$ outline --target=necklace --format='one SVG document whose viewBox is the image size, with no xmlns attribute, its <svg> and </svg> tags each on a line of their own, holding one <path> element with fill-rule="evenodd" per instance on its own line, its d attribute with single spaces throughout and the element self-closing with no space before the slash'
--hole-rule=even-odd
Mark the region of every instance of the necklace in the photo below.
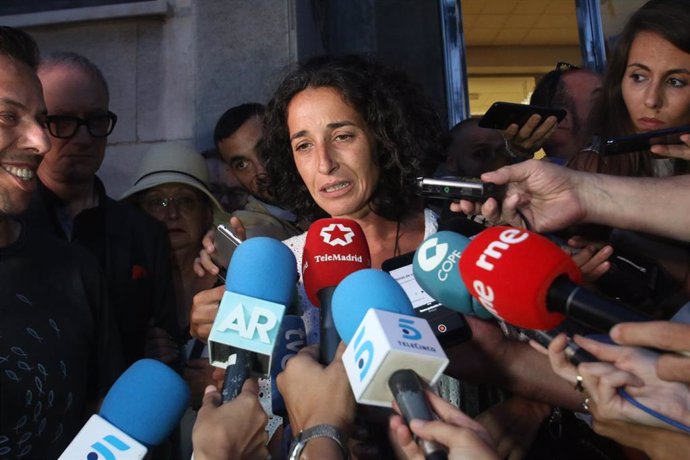
<svg viewBox="0 0 690 460">
<path fill-rule="evenodd" d="M 396 230 L 396 236 L 395 241 L 394 252 L 393 256 L 399 256 L 400 254 L 399 242 L 400 230 L 400 220 L 397 221 Z"/>
</svg>

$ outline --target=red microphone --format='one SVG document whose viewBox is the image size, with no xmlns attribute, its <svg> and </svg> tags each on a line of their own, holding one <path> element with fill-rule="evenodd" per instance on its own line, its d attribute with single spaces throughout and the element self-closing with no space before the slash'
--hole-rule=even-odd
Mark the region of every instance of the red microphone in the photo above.
<svg viewBox="0 0 690 460">
<path fill-rule="evenodd" d="M 582 274 L 571 258 L 555 244 L 543 236 L 517 228 L 496 226 L 489 228 L 476 236 L 465 249 L 459 263 L 460 274 L 472 296 L 496 316 L 510 324 L 522 328 L 545 330 L 554 328 L 564 320 L 564 315 L 586 326 L 606 333 L 616 323 L 631 321 L 650 321 L 650 317 L 629 309 L 624 305 L 584 289 L 579 284 Z"/>
<path fill-rule="evenodd" d="M 371 260 L 368 245 L 361 227 L 353 220 L 338 218 L 328 218 L 315 221 L 308 230 L 302 260 L 302 273 L 305 290 L 311 303 L 320 308 L 320 359 L 323 364 L 331 363 L 340 340 L 335 327 L 332 316 L 331 301 L 333 292 L 342 279 L 356 271 L 371 267 Z"/>
</svg>

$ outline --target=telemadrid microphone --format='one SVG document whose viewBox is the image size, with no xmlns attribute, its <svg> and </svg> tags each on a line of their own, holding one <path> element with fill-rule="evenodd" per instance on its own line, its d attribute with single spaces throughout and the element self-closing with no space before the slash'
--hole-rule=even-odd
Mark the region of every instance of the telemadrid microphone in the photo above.
<svg viewBox="0 0 690 460">
<path fill-rule="evenodd" d="M 340 340 L 333 322 L 332 313 L 332 296 L 337 285 L 348 275 L 354 272 L 371 266 L 370 254 L 366 238 L 360 226 L 353 220 L 337 218 L 318 219 L 309 227 L 303 252 L 302 263 L 302 273 L 305 291 L 311 303 L 320 308 L 320 360 L 322 364 L 328 364 L 333 360 Z"/>
<path fill-rule="evenodd" d="M 408 296 L 395 280 L 387 273 L 373 269 L 364 269 L 348 275 L 337 287 L 333 295 L 333 316 L 338 332 L 347 346 L 342 358 L 356 402 L 390 408 L 394 398 L 408 423 L 410 419 L 435 420 L 417 375 L 433 384 L 438 380 L 449 361 L 427 321 L 414 316 L 414 312 Z M 419 440 L 427 459 L 447 459 L 445 449 L 437 443 Z M 416 380 L 417 386 L 411 385 Z"/>
<path fill-rule="evenodd" d="M 267 376 L 271 367 L 271 359 L 286 307 L 293 299 L 297 280 L 296 261 L 290 249 L 279 240 L 267 237 L 254 237 L 239 245 L 232 255 L 227 271 L 226 288 L 209 336 L 209 359 L 212 365 L 226 369 L 222 398 L 225 402 L 235 398 L 239 393 L 245 380 L 253 373 Z"/>
<path fill-rule="evenodd" d="M 530 329 L 549 330 L 560 324 L 566 316 L 583 325 L 602 332 L 606 332 L 617 323 L 633 321 L 650 321 L 651 317 L 630 309 L 624 305 L 589 291 L 578 284 L 581 280 L 581 273 L 571 258 L 556 245 L 543 236 L 517 228 L 496 226 L 488 229 L 476 236 L 466 248 L 459 263 L 461 276 L 470 292 L 488 310 L 506 322 L 515 326 Z"/>
<path fill-rule="evenodd" d="M 466 315 L 471 315 L 486 319 L 493 318 L 492 314 L 471 296 L 460 275 L 458 264 L 464 250 L 471 241 L 464 236 L 450 231 L 440 231 L 426 238 L 415 252 L 413 263 L 413 274 L 418 284 L 431 296 L 447 308 Z"/>
<path fill-rule="evenodd" d="M 186 382 L 173 370 L 161 362 L 150 359 L 142 359 L 132 364 L 116 381 L 106 395 L 100 408 L 99 415 L 94 413 L 58 459 L 62 460 L 102 458 L 109 459 L 144 459 L 148 449 L 162 443 L 177 425 L 189 403 L 190 393 Z"/>
</svg>

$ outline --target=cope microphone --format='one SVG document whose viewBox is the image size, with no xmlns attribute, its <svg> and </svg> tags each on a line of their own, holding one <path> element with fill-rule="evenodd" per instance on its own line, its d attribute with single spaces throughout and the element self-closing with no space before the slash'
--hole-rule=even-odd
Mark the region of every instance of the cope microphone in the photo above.
<svg viewBox="0 0 690 460">
<path fill-rule="evenodd" d="M 239 393 L 245 380 L 252 374 L 267 375 L 271 367 L 271 359 L 285 310 L 294 297 L 297 277 L 296 261 L 290 249 L 280 241 L 269 237 L 254 237 L 239 245 L 233 254 L 227 269 L 226 288 L 209 336 L 209 359 L 212 365 L 227 369 L 222 393 L 223 401 L 234 399 Z"/>
<path fill-rule="evenodd" d="M 450 231 L 440 231 L 428 237 L 416 250 L 413 261 L 413 274 L 418 284 L 430 295 L 446 307 L 460 313 L 476 316 L 485 319 L 493 318 L 492 314 L 471 296 L 460 275 L 458 264 L 464 250 L 471 241 L 466 237 Z"/>
<path fill-rule="evenodd" d="M 586 290 L 577 283 L 581 281 L 581 273 L 571 258 L 556 245 L 540 235 L 517 228 L 496 226 L 488 229 L 476 236 L 466 248 L 459 263 L 460 273 L 469 291 L 487 310 L 508 323 L 518 327 L 543 330 L 552 329 L 564 320 L 564 315 L 585 326 L 606 333 L 614 325 L 620 322 L 652 320 L 646 315 L 634 311 L 619 303 Z"/>
<path fill-rule="evenodd" d="M 333 323 L 331 302 L 334 290 L 344 277 L 354 272 L 371 266 L 370 252 L 365 236 L 360 226 L 354 220 L 335 218 L 328 218 L 315 221 L 308 230 L 302 258 L 302 273 L 305 291 L 311 303 L 320 308 L 320 360 L 322 364 L 329 364 L 334 358 L 340 339 Z"/>
<path fill-rule="evenodd" d="M 418 379 L 418 375 L 432 384 L 436 382 L 448 364 L 448 360 L 431 328 L 426 320 L 415 317 L 411 303 L 405 292 L 389 274 L 376 269 L 364 269 L 351 274 L 341 281 L 333 295 L 333 316 L 337 330 L 344 342 L 348 345 L 343 355 L 343 362 L 356 402 L 390 408 L 394 398 L 408 423 L 413 418 L 425 420 L 435 420 Z M 435 443 L 421 440 L 420 444 L 427 459 L 442 459 L 447 458 L 444 448 Z"/>
<path fill-rule="evenodd" d="M 116 381 L 106 395 L 98 413 L 91 417 L 58 459 L 62 460 L 103 458 L 108 459 L 144 459 L 148 449 L 161 443 L 178 424 L 189 402 L 190 394 L 186 382 L 170 368 L 158 361 L 150 359 L 142 359 L 131 365 Z"/>
</svg>

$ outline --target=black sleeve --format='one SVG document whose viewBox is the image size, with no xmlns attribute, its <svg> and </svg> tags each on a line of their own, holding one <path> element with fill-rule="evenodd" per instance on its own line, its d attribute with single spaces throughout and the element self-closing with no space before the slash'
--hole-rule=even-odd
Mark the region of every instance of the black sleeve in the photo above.
<svg viewBox="0 0 690 460">
<path fill-rule="evenodd" d="M 82 253 L 82 260 L 79 265 L 84 287 L 94 320 L 94 336 L 95 342 L 89 354 L 89 376 L 94 380 L 94 385 L 88 385 L 91 390 L 98 393 L 89 395 L 89 399 L 95 400 L 104 396 L 115 381 L 125 370 L 125 361 L 122 346 L 122 342 L 109 299 L 106 283 L 102 271 L 97 262 L 88 254 Z"/>
</svg>

